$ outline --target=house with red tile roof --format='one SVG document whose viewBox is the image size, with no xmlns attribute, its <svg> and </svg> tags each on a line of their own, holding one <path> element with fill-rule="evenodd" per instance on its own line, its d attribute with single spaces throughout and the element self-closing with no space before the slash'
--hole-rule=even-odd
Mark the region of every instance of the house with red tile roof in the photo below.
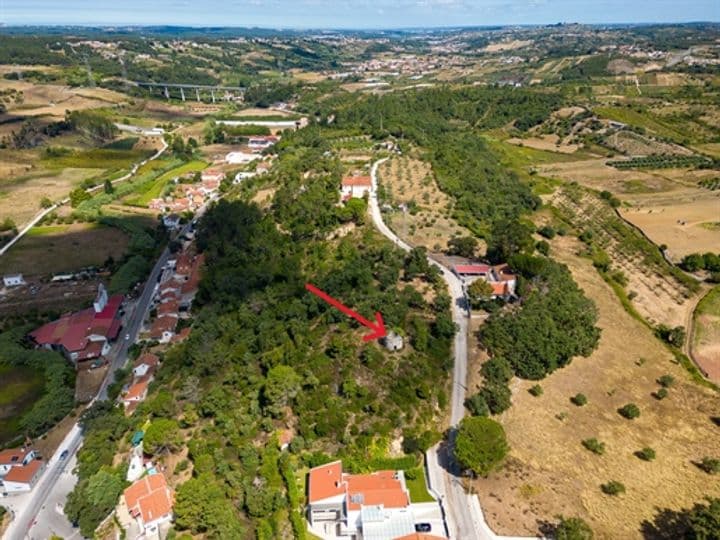
<svg viewBox="0 0 720 540">
<path fill-rule="evenodd" d="M 153 535 L 153 537 L 159 536 L 158 529 L 162 524 L 170 522 L 173 518 L 174 492 L 167 484 L 165 477 L 161 474 L 155 473 L 141 478 L 124 490 L 123 501 L 127 508 L 129 513 L 136 521 L 141 530 L 147 536 Z"/>
<path fill-rule="evenodd" d="M 325 537 L 338 535 L 371 540 L 382 538 L 393 538 L 415 533 L 415 520 L 409 494 L 402 471 L 381 471 L 365 474 L 350 474 L 343 472 L 341 460 L 310 469 L 308 476 L 308 518 L 312 531 Z"/>
<path fill-rule="evenodd" d="M 372 190 L 372 180 L 370 176 L 349 176 L 342 179 L 341 186 L 341 198 L 344 202 L 352 198 L 362 198 Z"/>
<path fill-rule="evenodd" d="M 59 351 L 76 366 L 78 362 L 97 358 L 108 353 L 110 348 L 110 343 L 116 339 L 122 327 L 122 322 L 119 314 L 124 298 L 121 294 L 108 297 L 101 283 L 93 307 L 78 312 L 65 314 L 59 319 L 46 324 L 30 333 L 29 337 L 37 346 Z"/>
<path fill-rule="evenodd" d="M 136 405 L 144 400 L 147 396 L 148 388 L 149 384 L 152 380 L 152 374 L 147 374 L 137 379 L 136 379 L 120 397 L 120 400 L 126 408 L 132 405 Z"/>
<path fill-rule="evenodd" d="M 142 377 L 148 374 L 153 374 L 161 362 L 157 355 L 150 353 L 144 353 L 135 360 L 133 364 L 133 377 Z"/>
<path fill-rule="evenodd" d="M 225 177 L 225 173 L 217 169 L 205 169 L 201 175 L 201 180 L 203 183 L 207 181 L 217 182 L 221 182 Z"/>
<path fill-rule="evenodd" d="M 178 318 L 176 317 L 164 315 L 157 318 L 153 323 L 150 332 L 150 338 L 158 341 L 161 343 L 168 343 L 174 335 L 178 320 Z"/>
<path fill-rule="evenodd" d="M 5 493 L 10 494 L 31 491 L 45 468 L 45 462 L 40 459 L 36 451 L 30 448 L 14 448 L 0 451 L 0 495 Z"/>
</svg>

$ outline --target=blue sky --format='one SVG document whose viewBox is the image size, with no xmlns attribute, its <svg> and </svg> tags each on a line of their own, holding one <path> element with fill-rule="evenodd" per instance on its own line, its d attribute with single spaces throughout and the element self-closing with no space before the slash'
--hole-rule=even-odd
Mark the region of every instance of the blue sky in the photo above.
<svg viewBox="0 0 720 540">
<path fill-rule="evenodd" d="M 540 24 L 562 22 L 602 23 L 607 22 L 661 22 L 720 21 L 720 0 L 214 0 L 0 0 L 0 22 L 7 24 L 130 24 L 145 25 L 168 24 L 195 26 L 259 26 L 271 28 L 323 28 L 371 28 L 508 24 Z"/>
</svg>

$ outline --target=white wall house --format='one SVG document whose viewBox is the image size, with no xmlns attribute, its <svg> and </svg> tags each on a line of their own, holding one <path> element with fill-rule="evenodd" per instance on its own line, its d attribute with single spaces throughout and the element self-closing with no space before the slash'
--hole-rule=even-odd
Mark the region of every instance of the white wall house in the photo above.
<svg viewBox="0 0 720 540">
<path fill-rule="evenodd" d="M 3 282 L 5 287 L 10 287 L 21 286 L 25 284 L 25 282 L 22 274 L 14 274 L 10 275 L 3 276 Z"/>
<path fill-rule="evenodd" d="M 361 198 L 370 193 L 372 186 L 372 181 L 370 176 L 352 176 L 343 178 L 341 186 L 341 197 L 343 201 L 345 201 L 351 198 Z"/>
</svg>

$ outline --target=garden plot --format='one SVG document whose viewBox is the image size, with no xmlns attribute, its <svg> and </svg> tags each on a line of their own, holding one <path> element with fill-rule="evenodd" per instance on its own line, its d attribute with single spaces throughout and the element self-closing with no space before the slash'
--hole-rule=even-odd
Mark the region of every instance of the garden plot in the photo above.
<svg viewBox="0 0 720 540">
<path fill-rule="evenodd" d="M 627 281 L 625 287 L 633 305 L 644 318 L 653 325 L 664 324 L 672 327 L 685 325 L 689 313 L 693 306 L 692 299 L 698 288 L 694 280 L 666 262 L 658 248 L 615 214 L 607 204 L 597 197 L 580 189 L 574 190 L 564 189 L 558 191 L 551 199 L 551 204 L 555 207 L 560 218 L 576 228 L 578 232 L 591 231 L 594 244 L 606 252 L 610 259 L 610 272 L 621 271 Z"/>
<path fill-rule="evenodd" d="M 715 455 L 720 447 L 720 432 L 710 419 L 720 414 L 720 403 L 717 393 L 692 383 L 687 372 L 674 362 L 673 356 L 653 335 L 651 331 L 625 311 L 612 290 L 587 260 L 574 254 L 583 246 L 571 237 L 557 237 L 552 243 L 553 256 L 569 266 L 575 280 L 598 307 L 601 338 L 598 349 L 588 358 L 577 358 L 568 366 L 542 380 L 543 395 L 535 398 L 527 392 L 535 381 L 516 381 L 513 385 L 513 406 L 500 417 L 511 448 L 507 465 L 500 471 L 473 483 L 490 526 L 497 534 L 531 536 L 539 533 L 539 525 L 557 515 L 582 517 L 590 523 L 598 539 L 625 539 L 642 538 L 641 527 L 644 520 L 652 520 L 659 508 L 684 509 L 708 496 L 720 496 L 720 484 L 693 464 L 707 455 Z M 668 373 L 676 380 L 663 401 L 652 396 L 660 387 L 655 380 Z M 616 479 L 625 485 L 627 493 L 614 497 L 602 494 L 600 484 Z M 630 401 L 640 408 L 640 417 L 634 420 L 623 419 L 616 410 Z M 604 455 L 597 455 L 583 448 L 581 441 L 593 437 L 606 444 Z M 644 447 L 654 448 L 657 456 L 653 462 L 642 461 L 633 454 Z M 587 396 L 587 405 L 579 407 L 569 401 L 577 392 Z"/>
<path fill-rule="evenodd" d="M 395 207 L 403 204 L 407 211 L 397 210 L 389 215 L 390 224 L 396 234 L 414 246 L 424 246 L 430 251 L 439 251 L 447 249 L 447 243 L 452 237 L 471 235 L 470 231 L 461 226 L 451 217 L 451 202 L 448 196 L 439 189 L 435 180 L 429 163 L 410 157 L 394 157 L 382 164 L 378 172 L 381 188 L 385 193 L 387 201 Z"/>
</svg>

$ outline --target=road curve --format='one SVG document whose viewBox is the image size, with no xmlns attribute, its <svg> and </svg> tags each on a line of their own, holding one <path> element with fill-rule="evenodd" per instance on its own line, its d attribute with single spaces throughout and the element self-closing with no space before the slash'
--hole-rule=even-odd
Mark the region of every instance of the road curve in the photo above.
<svg viewBox="0 0 720 540">
<path fill-rule="evenodd" d="M 444 517 L 449 537 L 454 540 L 523 540 L 522 537 L 506 537 L 496 535 L 486 522 L 477 496 L 466 493 L 461 480 L 460 472 L 451 456 L 455 429 L 464 416 L 464 402 L 467 379 L 467 344 L 469 313 L 463 285 L 460 279 L 446 267 L 428 256 L 428 262 L 440 270 L 452 297 L 452 317 L 458 328 L 454 342 L 454 360 L 451 405 L 451 434 L 447 444 L 437 444 L 426 453 L 426 460 L 429 488 L 438 496 Z M 410 251 L 411 246 L 395 235 L 384 222 L 377 199 L 377 171 L 380 165 L 390 158 L 383 158 L 373 163 L 371 170 L 372 187 L 369 199 L 369 209 L 374 225 L 386 237 L 403 250 Z"/>
</svg>

